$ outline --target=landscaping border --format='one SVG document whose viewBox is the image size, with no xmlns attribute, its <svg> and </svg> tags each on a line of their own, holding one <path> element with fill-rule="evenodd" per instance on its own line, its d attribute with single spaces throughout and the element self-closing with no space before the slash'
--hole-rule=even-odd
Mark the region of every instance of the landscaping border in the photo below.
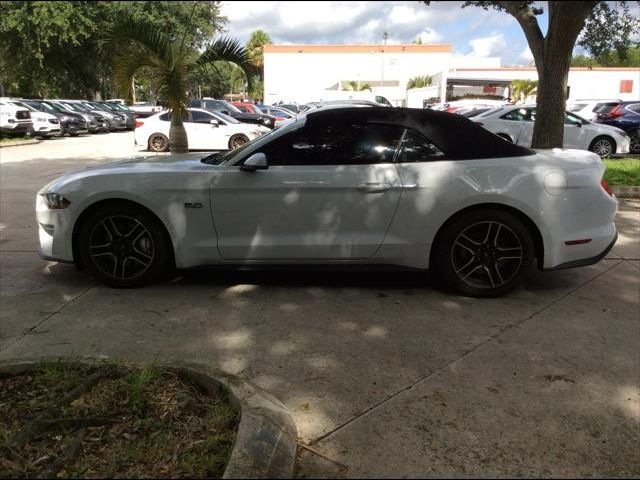
<svg viewBox="0 0 640 480">
<path fill-rule="evenodd" d="M 202 387 L 210 394 L 227 393 L 230 401 L 241 413 L 235 444 L 223 476 L 224 479 L 293 478 L 297 445 L 297 431 L 292 417 L 284 405 L 278 400 L 258 387 L 237 377 L 200 364 L 192 363 L 163 361 L 154 364 L 157 368 L 162 368 L 182 374 Z M 32 370 L 43 362 L 66 361 L 66 357 L 43 357 L 36 359 L 10 359 L 0 361 L 0 374 L 21 374 Z M 88 364 L 113 360 L 108 358 L 81 357 L 67 360 Z M 140 362 L 120 361 L 129 365 L 139 365 Z M 119 362 L 113 358 L 114 363 Z"/>
</svg>

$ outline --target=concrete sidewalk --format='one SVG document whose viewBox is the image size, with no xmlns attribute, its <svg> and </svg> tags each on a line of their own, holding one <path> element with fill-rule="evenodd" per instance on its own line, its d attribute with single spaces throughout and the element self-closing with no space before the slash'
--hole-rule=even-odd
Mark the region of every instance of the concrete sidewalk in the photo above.
<svg viewBox="0 0 640 480">
<path fill-rule="evenodd" d="M 425 273 L 204 272 L 140 290 L 117 290 L 97 285 L 72 266 L 41 261 L 36 254 L 37 242 L 33 209 L 35 190 L 78 162 L 75 156 L 46 159 L 36 150 L 34 158 L 0 164 L 0 359 L 48 355 L 104 355 L 142 361 L 178 359 L 208 364 L 250 380 L 280 399 L 293 414 L 299 432 L 299 477 L 491 477 L 495 476 L 630 477 L 640 474 L 640 201 L 622 201 L 617 219 L 620 240 L 607 259 L 591 267 L 557 272 L 532 272 L 523 286 L 503 299 L 475 300 L 442 293 Z"/>
</svg>

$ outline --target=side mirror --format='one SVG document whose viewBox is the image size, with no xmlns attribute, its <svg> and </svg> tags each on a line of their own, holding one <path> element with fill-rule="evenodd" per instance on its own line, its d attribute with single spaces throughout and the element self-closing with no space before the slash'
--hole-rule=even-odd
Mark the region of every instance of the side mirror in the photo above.
<svg viewBox="0 0 640 480">
<path fill-rule="evenodd" d="M 219 121 L 215 119 L 212 119 L 208 122 L 213 126 L 217 127 L 221 124 L 220 123 Z"/>
<path fill-rule="evenodd" d="M 240 170 L 245 171 L 252 172 L 258 170 L 264 170 L 268 169 L 268 164 L 267 159 L 265 154 L 259 152 L 252 155 L 245 160 L 243 165 L 240 166 Z"/>
</svg>

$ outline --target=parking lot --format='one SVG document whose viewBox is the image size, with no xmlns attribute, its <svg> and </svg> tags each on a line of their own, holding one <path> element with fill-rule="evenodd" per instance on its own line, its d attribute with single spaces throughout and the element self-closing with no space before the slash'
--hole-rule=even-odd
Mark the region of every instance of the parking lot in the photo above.
<svg viewBox="0 0 640 480">
<path fill-rule="evenodd" d="M 590 267 L 554 272 L 531 272 L 523 286 L 505 298 L 485 300 L 463 298 L 442 291 L 429 274 L 417 272 L 346 273 L 285 271 L 247 272 L 210 271 L 186 274 L 172 281 L 138 290 L 119 290 L 101 286 L 71 265 L 39 260 L 34 206 L 36 190 L 66 171 L 129 155 L 151 155 L 134 146 L 132 131 L 52 140 L 0 149 L 0 359 L 62 355 L 103 356 L 144 361 L 176 359 L 204 363 L 239 376 L 275 395 L 288 407 L 297 424 L 299 443 L 298 477 L 579 477 L 638 477 L 640 469 L 640 200 L 621 200 L 617 221 L 620 236 L 616 246 L 603 261 Z"/>
</svg>

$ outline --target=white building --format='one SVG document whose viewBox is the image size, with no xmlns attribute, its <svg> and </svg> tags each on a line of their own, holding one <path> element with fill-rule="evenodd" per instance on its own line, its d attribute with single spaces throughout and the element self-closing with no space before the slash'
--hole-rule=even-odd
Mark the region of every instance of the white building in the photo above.
<svg viewBox="0 0 640 480">
<path fill-rule="evenodd" d="M 453 56 L 451 44 L 409 45 L 264 45 L 264 102 L 270 104 L 280 101 L 301 103 L 336 98 L 336 91 L 343 90 L 348 82 L 370 85 L 373 93 L 384 96 L 395 105 L 421 108 L 427 100 L 442 102 L 464 96 L 503 98 L 509 97 L 508 86 L 510 81 L 518 79 L 538 80 L 535 67 L 500 67 L 500 58 L 477 58 L 466 56 Z M 630 100 L 640 98 L 640 68 L 595 68 L 571 68 L 568 81 L 570 99 L 615 99 Z M 432 76 L 432 87 L 407 91 L 406 86 L 410 78 L 425 75 Z"/>
<path fill-rule="evenodd" d="M 341 90 L 344 83 L 353 81 L 371 85 L 373 92 L 384 96 L 395 105 L 401 105 L 406 99 L 406 86 L 409 79 L 416 76 L 433 75 L 445 76 L 451 65 L 451 44 L 417 45 L 264 45 L 264 101 L 269 104 L 280 101 L 301 103 L 328 99 L 329 95 L 325 90 Z M 441 83 L 440 97 L 444 98 L 446 83 Z"/>
</svg>

